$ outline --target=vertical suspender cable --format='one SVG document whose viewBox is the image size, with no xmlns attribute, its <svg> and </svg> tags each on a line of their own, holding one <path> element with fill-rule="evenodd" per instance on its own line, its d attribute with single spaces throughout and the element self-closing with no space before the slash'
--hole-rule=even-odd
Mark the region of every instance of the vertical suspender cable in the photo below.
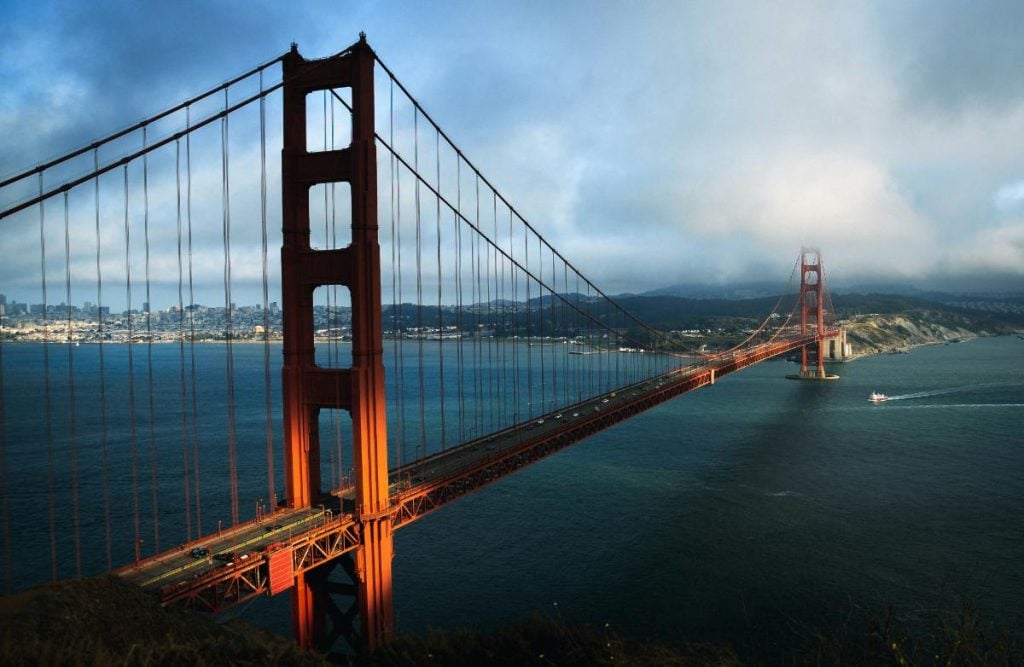
<svg viewBox="0 0 1024 667">
<path fill-rule="evenodd" d="M 546 393 L 544 339 L 544 299 L 543 276 L 544 265 L 541 239 L 538 235 L 538 295 L 539 301 L 538 305 L 539 321 L 539 344 L 541 380 L 540 386 L 541 402 L 540 412 L 543 414 L 547 412 Z"/>
<path fill-rule="evenodd" d="M 558 303 L 561 303 L 555 296 L 557 289 L 556 259 L 553 251 L 551 254 L 551 284 L 553 290 L 551 304 L 551 313 L 553 329 L 553 344 L 551 356 L 552 358 L 552 394 L 553 402 L 562 405 L 558 393 L 558 339 L 561 333 L 559 327 L 560 321 L 558 317 Z"/>
<path fill-rule="evenodd" d="M 229 136 L 228 115 L 225 113 L 221 120 L 223 224 L 222 231 L 224 254 L 225 334 L 227 391 L 229 474 L 232 522 L 235 526 L 239 521 L 239 506 L 237 468 L 237 444 L 236 437 L 233 356 L 233 348 L 232 344 L 233 332 L 231 292 L 231 244 L 229 153 Z M 224 107 L 226 113 L 228 107 L 228 90 L 224 89 Z"/>
<path fill-rule="evenodd" d="M 497 342 L 494 329 L 495 315 L 494 309 L 495 305 L 491 290 L 492 269 L 491 264 L 491 253 L 494 252 L 490 244 L 486 244 L 485 249 L 487 253 L 485 263 L 485 276 L 487 307 L 487 323 L 491 330 L 488 340 L 487 348 L 488 352 L 487 364 L 488 392 L 487 409 L 489 414 L 488 425 L 490 431 L 495 431 L 495 404 L 496 400 L 495 389 L 495 373 L 494 346 Z M 495 267 L 497 262 L 497 258 L 495 253 Z"/>
<path fill-rule="evenodd" d="M 396 368 L 395 379 L 395 409 L 398 416 L 396 420 L 397 430 L 397 465 L 401 467 L 404 457 L 405 440 L 404 399 L 404 380 L 403 331 L 401 277 L 400 173 L 396 171 L 397 165 L 397 157 L 391 153 L 390 158 L 391 220 L 392 292 L 392 342 L 394 362 Z M 394 80 L 389 77 L 389 142 L 394 146 Z"/>
<path fill-rule="evenodd" d="M 609 321 L 608 326 L 612 327 L 609 333 L 611 337 L 609 343 L 609 352 L 612 356 L 609 360 L 609 388 L 613 390 L 618 388 L 617 382 L 618 378 L 619 363 L 618 346 L 619 339 L 618 332 L 616 325 L 616 311 L 612 310 L 610 301 L 605 301 L 609 312 Z M 611 371 L 614 364 L 614 377 L 612 376 Z"/>
<path fill-rule="evenodd" d="M 463 266 L 462 253 L 461 194 L 461 155 L 457 153 L 456 166 L 457 188 L 457 210 L 453 218 L 453 222 L 456 241 L 456 299 L 457 329 L 458 333 L 457 344 L 458 390 L 459 408 L 459 443 L 466 442 L 465 423 L 465 406 L 463 330 Z"/>
<path fill-rule="evenodd" d="M 498 337 L 499 331 L 497 325 L 502 316 L 503 306 L 498 298 L 499 288 L 499 254 L 495 237 L 494 242 L 487 244 L 488 252 L 493 254 L 493 265 L 489 267 L 488 275 L 493 282 L 493 292 L 489 300 L 493 305 L 492 313 L 490 318 L 492 333 L 491 339 L 494 344 L 494 352 L 493 361 L 489 364 L 493 369 L 493 393 L 489 405 L 495 420 L 491 426 L 492 432 L 503 426 L 502 416 L 503 394 L 501 382 L 502 373 L 501 354 L 505 344 L 504 340 Z M 492 196 L 492 216 L 495 228 L 497 225 L 497 199 Z"/>
<path fill-rule="evenodd" d="M 262 243 L 261 262 L 262 292 L 263 301 L 262 308 L 264 335 L 264 389 L 266 428 L 268 503 L 271 511 L 275 510 L 277 506 L 274 462 L 271 369 L 269 295 L 267 204 L 266 135 L 266 98 L 261 95 L 259 103 L 260 129 L 260 145 L 261 239 Z M 262 69 L 259 76 L 260 93 L 264 89 Z"/>
<path fill-rule="evenodd" d="M 563 348 L 567 351 L 563 356 L 563 403 L 568 404 L 572 398 L 569 387 L 569 381 L 570 363 L 573 358 L 567 354 L 571 349 L 572 334 L 573 330 L 568 316 L 573 314 L 566 311 L 567 305 L 563 302 L 562 313 L 563 311 L 562 323 L 563 331 L 566 337 L 567 344 Z M 568 267 L 567 263 L 563 262 L 563 291 L 567 299 L 569 297 L 568 274 Z"/>
<path fill-rule="evenodd" d="M 596 396 L 599 391 L 601 380 L 601 367 L 602 363 L 601 350 L 599 346 L 599 342 L 600 328 L 591 329 L 589 335 L 591 350 L 596 356 L 596 362 L 588 364 L 589 368 L 590 385 L 588 395 L 591 396 Z M 586 306 L 587 310 L 594 319 L 599 319 L 599 314 L 594 306 L 590 282 L 587 280 L 587 293 Z M 587 325 L 593 327 L 596 323 L 592 322 Z"/>
<path fill-rule="evenodd" d="M 180 141 L 175 141 L 176 195 L 176 224 L 178 279 L 178 337 L 179 359 L 179 389 L 182 441 L 183 479 L 185 528 L 186 541 L 193 539 L 191 520 L 191 478 L 187 399 L 185 373 L 185 346 L 184 342 L 185 316 L 183 285 L 182 210 Z"/>
<path fill-rule="evenodd" d="M 494 432 L 494 401 L 492 346 L 494 342 L 494 318 L 490 287 L 491 263 L 490 246 L 484 242 L 482 246 L 478 246 L 478 261 L 482 262 L 479 272 L 481 303 L 481 319 L 482 323 L 481 334 L 481 388 L 482 392 L 481 413 L 481 434 L 487 429 Z M 484 331 L 489 331 L 488 335 L 484 336 Z M 482 225 L 483 221 L 479 219 L 478 224 Z M 486 344 L 486 359 L 484 350 Z"/>
<path fill-rule="evenodd" d="M 54 490 L 53 432 L 49 372 L 49 329 L 47 315 L 46 259 L 45 240 L 45 222 L 44 205 L 42 200 L 39 205 L 40 233 L 42 305 L 43 333 L 43 353 L 44 393 L 45 409 L 44 413 L 47 445 L 48 475 L 48 493 L 51 558 L 51 577 L 54 582 L 57 578 L 56 514 Z M 40 197 L 43 192 L 43 175 L 40 171 L 39 178 Z"/>
<path fill-rule="evenodd" d="M 185 134 L 186 148 L 186 208 L 189 297 L 189 346 L 191 389 L 192 435 L 192 455 L 194 480 L 196 535 L 202 535 L 200 477 L 199 440 L 195 346 L 195 302 L 193 268 L 193 249 L 191 195 L 191 131 Z M 190 107 L 186 105 L 186 129 L 190 131 Z"/>
<path fill-rule="evenodd" d="M 603 298 L 599 298 L 596 303 L 594 314 L 597 320 L 597 343 L 599 351 L 598 361 L 597 390 L 598 394 L 604 393 L 606 386 L 608 355 L 608 347 L 604 341 L 606 334 L 603 327 L 607 325 L 606 313 L 604 310 L 605 302 Z"/>
<path fill-rule="evenodd" d="M 71 305 L 71 273 L 68 193 L 66 190 L 63 197 L 64 202 L 65 298 L 67 323 L 66 340 L 68 351 L 68 392 L 70 419 L 70 447 L 71 469 L 72 512 L 75 549 L 75 567 L 76 577 L 81 577 L 81 542 L 78 470 L 77 418 L 74 373 L 74 362 L 73 327 Z"/>
<path fill-rule="evenodd" d="M 514 266 L 510 266 L 510 278 L 512 285 L 513 319 L 512 365 L 513 373 L 512 391 L 513 397 L 513 422 L 518 423 L 523 419 L 520 410 L 520 399 L 519 334 L 518 270 Z M 513 212 L 509 208 L 509 255 L 513 257 L 515 252 L 514 245 Z"/>
<path fill-rule="evenodd" d="M 601 393 L 606 393 L 611 387 L 611 346 L 614 341 L 608 337 L 608 330 L 613 324 L 608 316 L 608 299 L 602 296 L 598 306 L 604 309 L 604 315 L 600 317 L 601 324 L 604 331 L 601 335 L 604 339 L 604 352 L 601 356 L 601 376 L 603 380 L 599 389 Z"/>
<path fill-rule="evenodd" d="M 526 272 L 525 278 L 526 284 L 525 304 L 526 318 L 527 362 L 527 408 L 529 417 L 532 421 L 534 415 L 533 394 L 532 339 L 531 279 L 529 273 L 530 269 L 529 252 L 529 231 L 524 229 L 524 264 Z"/>
<path fill-rule="evenodd" d="M 505 325 L 506 312 L 505 271 L 506 262 L 504 257 L 500 257 L 500 271 L 496 266 L 496 281 L 499 286 L 498 294 L 499 304 L 498 320 L 502 325 L 500 329 L 501 336 L 499 361 L 500 365 L 499 382 L 499 418 L 502 427 L 509 426 L 508 394 L 507 390 L 508 384 L 507 354 L 509 345 L 514 343 L 508 336 Z M 493 215 L 494 233 L 494 243 L 498 245 L 499 237 L 496 208 Z"/>
<path fill-rule="evenodd" d="M 483 435 L 481 414 L 482 400 L 481 368 L 482 362 L 482 347 L 480 320 L 480 284 L 479 235 L 474 234 L 470 237 L 471 283 L 473 293 L 474 331 L 474 361 L 473 365 L 474 383 L 474 432 L 477 437 Z M 475 179 L 476 222 L 479 226 L 480 215 L 479 174 Z"/>
<path fill-rule="evenodd" d="M 405 456 L 410 427 L 406 415 L 408 403 L 406 393 L 405 373 L 406 369 L 406 356 L 404 352 L 404 342 L 407 329 L 406 311 L 404 305 L 403 264 L 402 253 L 402 218 L 401 171 L 397 171 L 395 184 L 397 209 L 395 225 L 396 227 L 395 242 L 397 246 L 397 289 L 400 329 L 398 344 L 398 373 L 400 403 L 401 445 L 402 456 Z"/>
<path fill-rule="evenodd" d="M 108 570 L 112 569 L 112 546 L 109 483 L 109 467 L 105 367 L 105 318 L 102 287 L 100 213 L 99 176 L 97 176 L 94 183 L 95 213 L 97 296 L 99 381 L 100 415 L 100 432 L 103 497 L 106 556 L 106 565 Z M 98 171 L 98 148 L 93 150 L 94 166 Z"/>
<path fill-rule="evenodd" d="M 617 350 L 619 337 L 622 335 L 618 332 L 622 331 L 622 314 L 615 313 L 621 318 L 614 330 L 615 332 L 615 338 L 612 342 L 611 350 L 615 358 L 615 388 L 622 387 L 622 381 L 620 362 L 622 357 L 621 353 Z"/>
<path fill-rule="evenodd" d="M 425 398 L 423 316 L 422 269 L 422 240 L 420 186 L 418 154 L 418 111 L 414 109 L 414 153 L 416 256 L 415 260 L 416 268 L 417 321 L 418 361 L 419 398 L 420 435 L 418 449 L 418 457 L 422 459 L 426 454 L 425 409 Z"/>
<path fill-rule="evenodd" d="M 160 549 L 159 516 L 157 472 L 157 452 L 155 434 L 155 412 L 153 387 L 152 328 L 152 310 L 150 274 L 149 213 L 148 184 L 148 152 L 143 157 L 144 238 L 145 254 L 145 286 L 146 294 L 145 311 L 147 335 L 147 386 L 149 421 L 149 434 L 151 473 L 151 488 L 154 540 L 153 553 L 158 553 Z M 147 127 L 143 125 L 143 146 L 147 143 Z"/>
<path fill-rule="evenodd" d="M 446 435 L 444 364 L 444 324 L 442 306 L 442 277 L 441 254 L 441 204 L 439 196 L 435 196 L 436 208 L 436 233 L 437 283 L 438 311 L 437 315 L 439 362 L 439 387 L 441 430 L 441 450 L 445 449 L 447 444 Z M 435 131 L 436 185 L 439 192 L 441 187 L 440 170 L 440 132 Z"/>
<path fill-rule="evenodd" d="M 137 472 L 138 464 L 136 418 L 136 405 L 133 340 L 134 334 L 132 304 L 129 209 L 128 165 L 125 164 L 123 173 L 124 181 L 124 195 L 125 205 L 124 212 L 126 287 L 126 308 L 128 324 L 128 342 L 127 346 L 130 438 L 130 462 L 132 481 L 132 499 L 135 561 L 137 564 L 141 557 L 141 528 Z"/>
<path fill-rule="evenodd" d="M 586 350 L 585 344 L 587 337 L 582 329 L 583 323 L 582 316 L 582 312 L 580 308 L 580 298 L 582 295 L 580 291 L 579 276 L 578 272 L 573 271 L 576 277 L 575 297 L 576 307 L 573 312 L 577 322 L 576 327 L 576 333 L 581 349 L 578 351 L 582 352 Z M 577 401 L 582 401 L 582 396 L 585 389 L 586 358 L 581 355 L 576 355 L 575 370 L 574 374 L 575 378 L 575 385 L 577 392 Z"/>
</svg>

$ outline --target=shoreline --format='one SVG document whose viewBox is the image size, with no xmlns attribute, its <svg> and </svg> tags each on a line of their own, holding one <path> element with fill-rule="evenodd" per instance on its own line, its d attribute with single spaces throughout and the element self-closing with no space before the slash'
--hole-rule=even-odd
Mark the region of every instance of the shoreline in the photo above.
<svg viewBox="0 0 1024 667">
<path fill-rule="evenodd" d="M 826 363 L 848 363 L 862 358 L 881 355 L 906 354 L 916 348 L 933 345 L 943 345 L 963 343 L 982 338 L 992 338 L 1006 336 L 1024 336 L 1024 329 L 1002 332 L 963 332 L 958 336 L 926 339 L 904 340 L 898 345 L 882 347 L 880 342 L 869 344 L 868 349 L 864 350 L 864 342 L 855 337 L 854 353 L 845 359 L 830 361 Z M 76 346 L 117 345 L 146 345 L 150 344 L 165 345 L 174 344 L 225 345 L 228 341 L 224 339 L 169 340 L 163 339 L 150 341 L 138 340 L 131 342 L 124 340 L 83 340 L 69 341 L 65 339 L 53 340 L 17 338 L 0 340 L 0 344 L 8 345 L 35 344 L 44 344 L 56 346 L 72 345 Z M 275 337 L 268 340 L 261 340 L 249 338 L 239 339 L 231 339 L 231 344 L 252 345 L 275 344 L 283 343 L 283 338 Z M 352 340 L 338 340 L 327 338 L 314 338 L 314 344 L 330 344 L 351 346 Z M 403 341 L 420 342 L 417 338 L 401 339 L 385 337 L 386 342 Z M 448 340 L 423 339 L 427 343 L 452 342 Z M 556 346 L 556 344 L 540 342 L 540 345 Z"/>
</svg>

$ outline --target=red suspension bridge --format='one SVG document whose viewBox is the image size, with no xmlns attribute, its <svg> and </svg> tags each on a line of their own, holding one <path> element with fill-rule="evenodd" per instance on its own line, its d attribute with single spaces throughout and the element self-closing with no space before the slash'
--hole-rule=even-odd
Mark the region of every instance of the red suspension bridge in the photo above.
<svg viewBox="0 0 1024 667">
<path fill-rule="evenodd" d="M 5 588 L 110 570 L 157 593 L 164 602 L 215 612 L 260 595 L 290 591 L 295 638 L 304 646 L 376 645 L 391 635 L 393 531 L 584 438 L 749 365 L 800 350 L 802 378 L 822 379 L 837 335 L 820 254 L 803 250 L 773 311 L 737 346 L 716 352 L 696 351 L 634 317 L 578 270 L 483 175 L 363 40 L 327 59 L 308 61 L 293 50 L 149 119 L 0 182 L 0 227 L 7 257 L 0 308 L 0 436 Z M 279 345 L 283 356 L 280 386 L 273 380 Z M 280 265 L 269 261 L 270 247 L 281 247 Z"/>
</svg>

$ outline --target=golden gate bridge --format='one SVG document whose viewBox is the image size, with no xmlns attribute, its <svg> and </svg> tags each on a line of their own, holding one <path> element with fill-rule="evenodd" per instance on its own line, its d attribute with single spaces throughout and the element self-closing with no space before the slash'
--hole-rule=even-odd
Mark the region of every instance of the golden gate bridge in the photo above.
<svg viewBox="0 0 1024 667">
<path fill-rule="evenodd" d="M 802 379 L 827 379 L 825 343 L 837 334 L 820 253 L 803 249 L 772 312 L 734 347 L 711 352 L 689 349 L 683 340 L 650 327 L 601 290 L 545 238 L 491 183 L 360 36 L 358 43 L 326 59 L 305 60 L 297 48 L 144 121 L 0 181 L 0 223 L 6 252 L 26 269 L 4 275 L 4 288 L 41 295 L 31 331 L 0 309 L 0 457 L 2 464 L 5 590 L 39 580 L 40 549 L 49 550 L 50 580 L 112 571 L 173 603 L 214 613 L 261 595 L 290 592 L 294 635 L 301 645 L 328 650 L 340 640 L 372 648 L 392 635 L 392 533 L 427 514 L 589 436 L 752 364 L 800 350 Z M 38 341 L 40 367 L 27 414 L 11 408 L 26 389 L 10 377 L 17 339 Z M 279 225 L 283 363 L 280 402 L 274 397 L 271 288 L 279 278 L 268 256 Z M 208 294 L 217 292 L 223 353 L 211 362 L 199 332 L 197 294 Z M 262 372 L 255 382 L 236 367 L 239 340 L 262 342 Z M 46 530 L 28 530 L 18 521 L 22 506 L 46 504 Z M 263 302 L 245 323 L 233 298 L 254 284 Z M 240 426 L 239 404 L 262 407 L 263 434 Z M 18 468 L 28 452 L 46 450 L 46 466 L 30 481 Z M 72 300 L 86 294 L 96 301 L 85 317 L 73 312 Z M 169 294 L 176 303 L 162 314 L 153 312 L 154 294 Z M 170 322 L 172 346 L 154 346 Z"/>
</svg>

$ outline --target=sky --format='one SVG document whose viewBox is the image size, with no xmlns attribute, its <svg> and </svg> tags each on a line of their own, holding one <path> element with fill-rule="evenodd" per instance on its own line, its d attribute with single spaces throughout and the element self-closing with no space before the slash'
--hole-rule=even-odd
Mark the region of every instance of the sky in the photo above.
<svg viewBox="0 0 1024 667">
<path fill-rule="evenodd" d="M 609 293 L 637 292 L 677 284 L 784 279 L 802 245 L 821 248 L 833 286 L 892 282 L 950 289 L 1024 290 L 1024 2 L 1003 2 L 456 2 L 72 2 L 0 0 L 0 174 L 9 174 L 146 117 L 285 51 L 295 41 L 305 57 L 325 57 L 355 41 L 359 32 L 487 177 L 552 244 Z"/>
</svg>

